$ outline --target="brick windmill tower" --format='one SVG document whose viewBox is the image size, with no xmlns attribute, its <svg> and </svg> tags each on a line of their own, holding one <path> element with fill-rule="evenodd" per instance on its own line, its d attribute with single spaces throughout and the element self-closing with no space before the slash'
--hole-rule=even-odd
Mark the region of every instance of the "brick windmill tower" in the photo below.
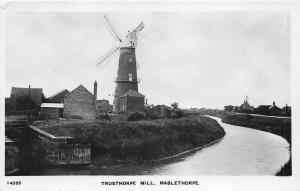
<svg viewBox="0 0 300 191">
<path fill-rule="evenodd" d="M 137 77 L 137 68 L 135 51 L 137 44 L 137 37 L 138 33 L 145 27 L 142 21 L 136 28 L 129 32 L 124 40 L 121 39 L 119 34 L 112 23 L 105 14 L 103 16 L 104 20 L 107 27 L 110 32 L 118 44 L 112 48 L 102 57 L 97 65 L 98 66 L 104 62 L 109 58 L 119 52 L 119 61 L 118 65 L 117 78 L 115 79 L 116 85 L 114 96 L 113 107 L 113 111 L 117 113 L 121 112 L 139 111 L 143 112 L 144 108 L 144 96 L 138 92 L 138 85 L 139 81 Z"/>
</svg>

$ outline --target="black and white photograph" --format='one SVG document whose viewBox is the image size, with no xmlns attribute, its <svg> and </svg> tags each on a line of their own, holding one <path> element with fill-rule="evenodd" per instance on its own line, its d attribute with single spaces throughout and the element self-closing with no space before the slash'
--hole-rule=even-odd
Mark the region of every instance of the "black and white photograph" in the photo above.
<svg viewBox="0 0 300 191">
<path fill-rule="evenodd" d="M 261 9 L 210 10 L 160 9 L 137 9 L 138 5 L 125 9 L 94 8 L 90 10 L 72 9 L 79 6 L 75 2 L 61 3 L 67 9 L 55 9 L 52 3 L 21 3 L 1 4 L 5 12 L 4 23 L 4 54 L 3 73 L 4 77 L 3 98 L 3 152 L 3 176 L 18 185 L 22 182 L 20 178 L 49 177 L 61 177 L 65 178 L 80 177 L 149 177 L 149 181 L 135 183 L 145 185 L 170 185 L 201 184 L 201 179 L 189 178 L 178 182 L 164 181 L 152 182 L 151 177 L 228 176 L 240 177 L 255 176 L 262 177 L 293 178 L 297 173 L 294 167 L 294 150 L 297 146 L 292 138 L 299 135 L 294 122 L 296 106 L 293 101 L 292 54 L 292 21 L 291 11 L 282 9 L 275 10 Z M 120 185 L 130 183 L 114 181 L 99 182 L 99 185 Z M 31 7 L 23 10 L 22 7 Z"/>
</svg>

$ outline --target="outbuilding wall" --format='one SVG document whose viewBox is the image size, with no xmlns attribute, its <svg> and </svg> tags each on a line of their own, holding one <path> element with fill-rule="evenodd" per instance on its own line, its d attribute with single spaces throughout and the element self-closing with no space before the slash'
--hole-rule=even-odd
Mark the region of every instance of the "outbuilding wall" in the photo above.
<svg viewBox="0 0 300 191">
<path fill-rule="evenodd" d="M 93 95 L 86 89 L 82 86 L 79 86 L 65 97 L 64 102 L 64 117 L 67 118 L 74 118 L 91 119 L 95 119 L 95 113 L 93 103 Z"/>
<path fill-rule="evenodd" d="M 121 110 L 124 110 L 126 113 L 131 112 L 144 112 L 144 97 L 136 97 L 124 96 L 126 97 L 121 97 L 120 106 Z"/>
<path fill-rule="evenodd" d="M 41 109 L 41 113 L 44 118 L 49 119 L 56 119 L 60 117 L 59 115 L 60 111 L 60 108 L 52 108 L 42 107 Z"/>
</svg>

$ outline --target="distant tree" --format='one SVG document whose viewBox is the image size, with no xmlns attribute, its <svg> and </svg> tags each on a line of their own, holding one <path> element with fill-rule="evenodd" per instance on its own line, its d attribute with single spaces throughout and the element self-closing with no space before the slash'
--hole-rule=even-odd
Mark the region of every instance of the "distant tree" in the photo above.
<svg viewBox="0 0 300 191">
<path fill-rule="evenodd" d="M 171 107 L 173 111 L 174 111 L 178 109 L 179 109 L 179 104 L 176 102 L 175 102 L 171 104 Z"/>
<path fill-rule="evenodd" d="M 179 108 L 179 104 L 176 102 L 175 102 L 171 104 L 171 118 L 180 118 L 184 116 L 184 114 L 183 110 Z"/>
<path fill-rule="evenodd" d="M 224 110 L 227 111 L 232 111 L 234 107 L 235 106 L 229 105 L 225 106 L 224 105 Z"/>
</svg>

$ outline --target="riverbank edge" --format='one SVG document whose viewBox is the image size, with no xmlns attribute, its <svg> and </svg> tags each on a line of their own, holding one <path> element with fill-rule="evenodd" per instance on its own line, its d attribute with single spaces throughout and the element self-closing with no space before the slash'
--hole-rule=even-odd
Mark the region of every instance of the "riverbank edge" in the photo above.
<svg viewBox="0 0 300 191">
<path fill-rule="evenodd" d="M 135 165 L 143 163 L 143 160 L 146 164 L 155 160 L 160 161 L 182 155 L 208 146 L 222 139 L 226 134 L 225 130 L 218 124 L 216 120 L 200 115 L 198 116 L 186 116 L 182 118 L 165 120 L 143 121 L 125 124 L 122 123 L 118 124 L 113 123 L 99 124 L 102 126 L 108 126 L 99 128 L 89 123 L 83 123 L 83 127 L 81 123 L 70 124 L 66 124 L 67 127 L 62 128 L 61 126 L 55 127 L 56 128 L 68 131 L 68 127 L 75 129 L 79 126 L 83 130 L 83 137 L 81 131 L 76 132 L 78 136 L 73 135 L 75 139 L 81 143 L 90 142 L 94 153 L 93 162 L 89 165 L 100 167 L 111 167 L 123 165 Z M 136 152 L 134 153 L 142 156 L 145 152 L 149 152 L 149 148 L 155 152 L 156 156 L 148 155 L 148 159 L 142 160 L 134 155 L 132 155 L 130 150 L 122 145 L 122 141 L 117 137 L 125 138 L 129 135 L 128 132 L 135 132 L 129 140 L 136 139 L 145 141 L 135 145 L 137 147 L 146 146 L 147 149 L 139 150 L 142 152 Z M 113 140 L 120 141 L 120 147 L 116 153 L 122 152 L 115 158 L 112 152 L 115 150 L 109 150 L 105 153 L 101 151 L 103 142 L 110 144 Z M 174 148 L 173 152 L 165 153 L 167 147 L 171 147 Z M 98 144 L 99 137 L 105 138 L 104 140 Z M 152 142 L 155 140 L 161 142 L 160 146 L 154 142 Z M 166 142 L 166 137 L 172 142 Z M 182 144 L 178 142 L 185 140 Z M 52 131 L 56 130 L 52 127 L 51 127 Z M 114 128 L 110 128 L 113 124 Z M 104 133 L 106 136 L 102 137 Z M 145 136 L 149 138 L 144 139 Z M 163 151 L 162 154 L 158 152 Z M 131 143 L 126 145 L 132 145 Z"/>
<path fill-rule="evenodd" d="M 182 155 L 187 154 L 194 151 L 207 147 L 223 139 L 226 134 L 225 130 L 223 128 L 216 120 L 211 118 L 207 116 L 194 116 L 194 118 L 198 118 L 205 117 L 208 121 L 212 122 L 215 121 L 215 128 L 220 128 L 221 130 L 220 132 L 220 130 L 214 133 L 221 135 L 216 139 L 213 139 L 209 142 L 205 144 L 201 145 L 196 145 L 195 149 L 194 147 L 186 149 L 188 150 L 180 151 L 179 153 L 173 152 L 175 153 L 171 153 L 170 152 L 171 156 L 163 156 L 162 158 L 156 159 L 149 159 L 148 161 L 140 162 L 134 161 L 130 161 L 122 160 L 120 163 L 118 162 L 114 164 L 107 165 L 107 166 L 105 164 L 103 165 L 107 167 L 117 167 L 130 165 L 135 164 L 149 163 L 166 161 L 166 160 L 170 159 L 175 158 Z M 186 116 L 186 117 L 175 119 L 170 120 L 170 121 L 174 121 L 183 120 L 193 117 L 191 116 Z M 102 160 L 98 160 L 96 159 L 92 164 L 93 166 L 98 164 L 99 166 L 99 162 Z M 208 123 L 210 124 L 205 124 L 208 126 L 205 128 L 210 128 L 211 125 L 213 125 L 213 123 Z M 203 126 L 202 122 L 204 122 L 205 121 L 199 122 L 198 120 L 199 126 L 199 127 Z M 183 125 L 187 128 L 190 126 L 186 124 L 187 125 Z M 182 147 L 186 146 L 187 145 L 182 145 Z M 219 134 L 222 132 L 223 132 L 223 134 Z"/>
<path fill-rule="evenodd" d="M 262 131 L 276 135 L 277 135 L 285 139 L 289 144 L 290 157 L 288 161 L 282 166 L 280 170 L 275 173 L 275 176 L 291 176 L 292 174 L 292 162 L 291 147 L 292 147 L 291 143 L 291 139 L 286 137 L 286 136 L 272 132 L 273 131 L 267 131 L 263 129 L 257 128 L 255 128 L 250 125 L 248 126 L 244 126 L 242 127 L 249 128 L 257 130 Z M 235 124 L 234 122 L 230 121 L 223 120 L 223 118 L 221 118 L 223 123 L 234 125 L 240 126 L 239 123 Z M 290 137 L 292 136 L 287 136 Z"/>
<path fill-rule="evenodd" d="M 279 133 L 275 132 L 275 126 L 274 126 L 271 124 L 261 124 L 257 123 L 253 124 L 254 122 L 251 123 L 244 120 L 237 119 L 233 119 L 234 117 L 239 115 L 250 116 L 253 118 L 262 118 L 260 119 L 267 117 L 268 119 L 271 117 L 267 116 L 251 116 L 251 114 L 243 113 L 237 113 L 229 112 L 222 110 L 205 109 L 194 113 L 196 114 L 211 116 L 220 118 L 222 120 L 221 122 L 232 125 L 241 126 L 248 128 L 249 128 L 262 131 L 267 132 L 280 136 L 286 140 L 290 145 L 290 147 L 292 146 L 291 135 L 286 135 L 286 137 L 284 133 Z M 262 128 L 267 126 L 269 126 L 272 128 L 270 129 L 264 129 Z M 288 127 L 290 131 L 289 133 L 291 134 L 291 127 Z M 292 120 L 290 119 L 280 119 L 283 120 Z M 228 117 L 231 117 L 231 119 L 228 119 Z"/>
<path fill-rule="evenodd" d="M 291 135 L 287 137 L 281 134 L 276 133 L 272 131 L 267 131 L 263 129 L 253 127 L 252 125 L 248 124 L 245 125 L 246 122 L 242 125 L 239 123 L 235 123 L 235 122 L 231 120 L 227 121 L 223 119 L 230 114 L 229 113 L 223 110 L 219 110 L 205 109 L 199 112 L 198 110 L 197 114 L 217 117 L 220 118 L 222 123 L 230 124 L 231 125 L 242 126 L 244 127 L 266 132 L 271 133 L 275 135 L 277 135 L 283 138 L 289 143 L 290 157 L 288 161 L 281 167 L 282 168 L 273 175 L 278 176 L 291 176 L 292 174 L 292 146 Z M 291 132 L 291 126 L 290 128 L 290 134 Z M 234 115 L 234 113 L 230 113 L 233 115 Z M 263 117 L 265 116 L 261 116 L 259 117 Z M 243 114 L 246 115 L 248 114 Z"/>
<path fill-rule="evenodd" d="M 154 163 L 163 162 L 172 159 L 174 159 L 181 156 L 186 155 L 188 154 L 208 147 L 219 142 L 225 137 L 226 133 L 225 132 L 224 136 L 216 140 L 212 141 L 209 143 L 195 148 L 184 151 L 180 153 L 158 159 L 154 159 L 146 163 Z M 127 165 L 125 164 L 120 164 L 116 165 L 112 165 L 104 168 L 113 168 L 124 167 Z M 95 167 L 95 165 L 93 164 L 89 165 L 92 167 Z M 104 167 L 100 167 L 98 168 L 102 168 Z"/>
<path fill-rule="evenodd" d="M 187 150 L 183 152 L 170 156 L 158 159 L 152 160 L 152 162 L 160 162 L 166 160 L 175 158 L 189 153 L 205 148 L 216 143 L 220 141 L 224 138 L 226 134 L 224 134 L 224 136 L 220 138 L 209 143 L 202 146 L 197 147 L 189 150 Z"/>
</svg>

